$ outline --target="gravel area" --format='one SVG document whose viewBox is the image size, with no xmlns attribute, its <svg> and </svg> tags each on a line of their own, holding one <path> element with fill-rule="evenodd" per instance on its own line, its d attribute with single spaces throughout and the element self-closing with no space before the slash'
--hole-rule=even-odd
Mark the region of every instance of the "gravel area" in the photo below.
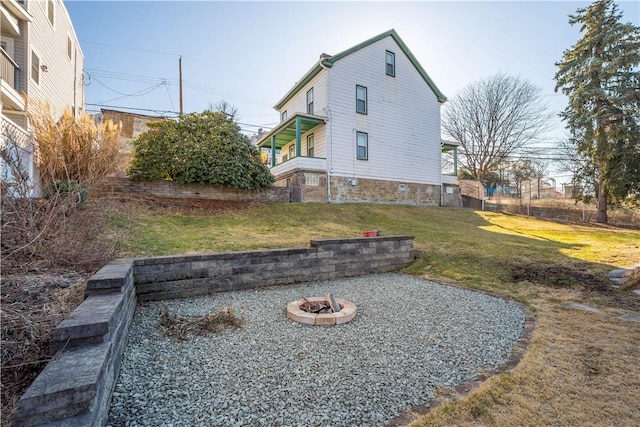
<svg viewBox="0 0 640 427">
<path fill-rule="evenodd" d="M 245 322 L 243 329 L 228 329 L 220 335 L 196 336 L 180 343 L 166 337 L 157 328 L 159 303 L 140 304 L 136 310 L 110 410 L 109 426 L 383 426 L 406 410 L 424 403 L 432 397 L 436 387 L 452 387 L 473 377 L 479 369 L 496 367 L 508 361 L 512 345 L 521 335 L 525 315 L 516 304 L 501 299 L 400 274 L 383 274 L 340 280 L 217 294 L 207 297 L 168 301 L 170 309 L 183 314 L 202 315 L 216 308 L 231 306 Z M 302 325 L 286 318 L 286 304 L 304 296 L 322 296 L 329 293 L 357 304 L 358 315 L 348 324 L 327 327 Z"/>
</svg>

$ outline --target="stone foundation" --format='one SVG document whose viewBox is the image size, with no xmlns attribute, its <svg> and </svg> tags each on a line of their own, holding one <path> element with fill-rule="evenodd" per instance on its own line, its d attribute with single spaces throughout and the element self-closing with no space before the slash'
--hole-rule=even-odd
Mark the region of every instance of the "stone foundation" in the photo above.
<svg viewBox="0 0 640 427">
<path fill-rule="evenodd" d="M 331 197 L 330 202 L 342 203 L 359 202 L 369 203 L 388 204 L 418 205 L 425 206 L 440 206 L 440 185 L 423 184 L 395 181 L 387 181 L 368 179 L 331 176 L 330 179 Z"/>
<path fill-rule="evenodd" d="M 277 187 L 287 187 L 290 191 L 290 202 L 314 202 L 327 203 L 327 172 L 311 170 L 296 170 L 278 176 L 275 185 Z"/>
</svg>

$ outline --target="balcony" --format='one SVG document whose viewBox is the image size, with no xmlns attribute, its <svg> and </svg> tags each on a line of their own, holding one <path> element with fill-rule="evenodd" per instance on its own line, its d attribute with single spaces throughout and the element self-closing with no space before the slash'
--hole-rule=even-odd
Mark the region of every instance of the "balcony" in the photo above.
<svg viewBox="0 0 640 427">
<path fill-rule="evenodd" d="M 2 49 L 0 48 L 1 55 L 0 58 L 0 82 L 1 98 L 4 109 L 24 111 L 25 109 L 25 102 L 23 98 L 19 93 L 20 69 L 13 59 Z"/>
</svg>

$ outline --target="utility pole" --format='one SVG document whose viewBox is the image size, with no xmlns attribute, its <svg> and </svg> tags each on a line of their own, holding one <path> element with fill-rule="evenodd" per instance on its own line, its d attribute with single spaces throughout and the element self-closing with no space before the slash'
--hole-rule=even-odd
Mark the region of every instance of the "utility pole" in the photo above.
<svg viewBox="0 0 640 427">
<path fill-rule="evenodd" d="M 179 113 L 181 117 L 183 114 L 183 88 L 182 67 L 182 56 L 180 56 L 179 61 L 179 99 L 180 109 Z"/>
</svg>

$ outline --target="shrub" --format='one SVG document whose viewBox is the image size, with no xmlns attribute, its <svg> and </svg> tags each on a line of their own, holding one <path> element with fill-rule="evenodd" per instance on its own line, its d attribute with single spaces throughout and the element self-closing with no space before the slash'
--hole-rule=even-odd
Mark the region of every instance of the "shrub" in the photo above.
<svg viewBox="0 0 640 427">
<path fill-rule="evenodd" d="M 171 180 L 181 184 L 190 184 L 194 183 L 218 185 L 250 190 L 257 190 L 271 185 L 274 179 L 267 167 L 262 164 L 259 152 L 241 132 L 239 126 L 223 114 L 207 110 L 200 114 L 188 114 L 176 121 L 170 120 L 148 124 L 150 129 L 132 142 L 133 150 L 132 160 L 127 172 L 131 179 L 140 181 Z"/>
</svg>

